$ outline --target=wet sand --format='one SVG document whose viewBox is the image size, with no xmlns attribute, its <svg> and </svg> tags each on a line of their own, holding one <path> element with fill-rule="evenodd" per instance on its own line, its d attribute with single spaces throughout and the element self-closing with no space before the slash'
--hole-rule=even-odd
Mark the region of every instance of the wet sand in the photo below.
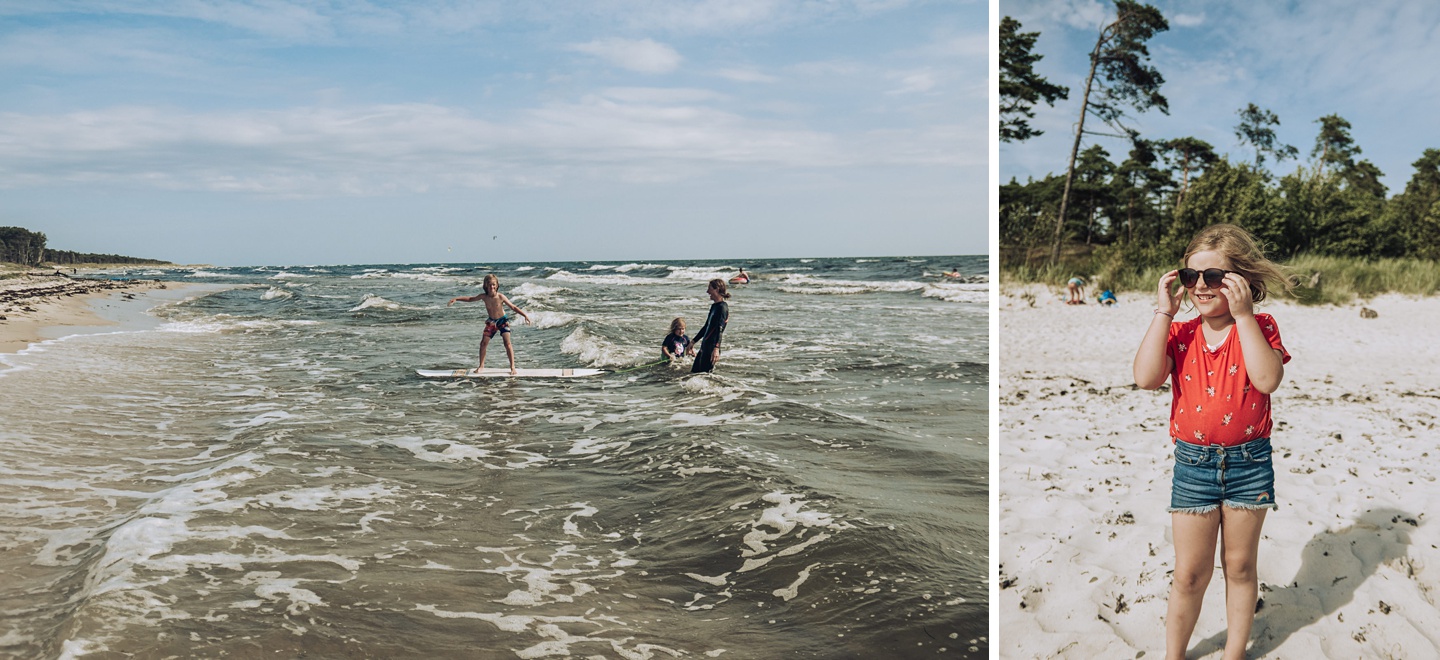
<svg viewBox="0 0 1440 660">
<path fill-rule="evenodd" d="M 121 324 L 113 315 L 101 315 L 97 308 L 119 305 L 156 290 L 175 289 L 186 285 L 149 280 L 117 281 L 49 276 L 24 276 L 0 281 L 0 353 L 15 353 L 37 342 L 60 337 L 86 329 L 102 330 Z"/>
</svg>

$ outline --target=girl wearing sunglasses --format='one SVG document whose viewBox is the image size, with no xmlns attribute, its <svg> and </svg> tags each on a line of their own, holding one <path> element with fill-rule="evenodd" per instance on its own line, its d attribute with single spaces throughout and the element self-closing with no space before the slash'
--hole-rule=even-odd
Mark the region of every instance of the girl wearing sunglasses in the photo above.
<svg viewBox="0 0 1440 660">
<path fill-rule="evenodd" d="M 1156 310 L 1132 365 L 1136 384 L 1154 390 L 1170 380 L 1173 397 L 1168 431 L 1174 445 L 1174 467 L 1170 510 L 1176 559 L 1166 618 L 1166 659 L 1183 659 L 1199 615 L 1205 590 L 1212 576 L 1216 544 L 1219 539 L 1226 590 L 1227 637 L 1224 659 L 1243 660 L 1251 630 L 1258 594 L 1256 563 L 1261 530 L 1267 510 L 1277 506 L 1271 457 L 1270 393 L 1279 387 L 1289 358 L 1273 316 L 1254 312 L 1254 304 L 1266 298 L 1270 284 L 1290 290 L 1292 281 L 1277 264 L 1267 260 L 1249 232 L 1233 224 L 1216 224 L 1201 231 L 1190 241 L 1180 268 L 1159 278 Z M 1174 319 L 1186 297 L 1199 315 L 1184 321 Z"/>
</svg>

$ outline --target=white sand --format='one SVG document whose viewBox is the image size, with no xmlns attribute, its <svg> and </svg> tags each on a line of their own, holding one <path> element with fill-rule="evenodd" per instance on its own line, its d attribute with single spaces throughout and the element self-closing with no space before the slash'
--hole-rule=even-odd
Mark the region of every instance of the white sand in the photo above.
<svg viewBox="0 0 1440 660">
<path fill-rule="evenodd" d="M 126 314 L 147 309 L 161 299 L 174 300 L 180 292 L 196 286 L 188 283 L 164 283 L 154 280 L 113 281 L 92 279 L 72 279 L 60 277 L 21 277 L 0 280 L 0 354 L 18 352 L 37 342 L 83 332 L 100 332 L 136 325 Z"/>
<path fill-rule="evenodd" d="M 1274 314 L 1292 359 L 1273 399 L 1278 511 L 1269 512 L 1261 541 L 1258 569 L 1263 607 L 1256 618 L 1250 658 L 1440 658 L 1440 514 L 1440 428 L 1440 299 L 1384 296 L 1362 304 L 1380 313 L 1377 319 L 1360 319 L 1360 303 L 1344 307 L 1262 303 L 1258 310 Z M 1152 315 L 1153 300 L 1131 294 L 1115 308 L 1063 305 L 1055 291 L 1033 288 L 1008 292 L 1000 301 L 1000 597 L 994 605 L 1001 621 L 1000 656 L 1008 658 L 1161 658 L 1164 651 L 1164 616 L 1174 558 L 1169 529 L 1171 454 L 1165 431 L 1171 402 L 1168 389 L 1152 392 L 1135 389 L 1130 371 L 1134 353 Z M 1218 560 L 1188 657 L 1217 659 L 1224 642 L 1223 580 Z"/>
</svg>

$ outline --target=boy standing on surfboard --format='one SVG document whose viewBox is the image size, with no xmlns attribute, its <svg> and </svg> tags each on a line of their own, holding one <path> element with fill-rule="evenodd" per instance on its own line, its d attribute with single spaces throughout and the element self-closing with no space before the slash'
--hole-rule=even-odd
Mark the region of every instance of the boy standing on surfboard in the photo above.
<svg viewBox="0 0 1440 660">
<path fill-rule="evenodd" d="M 452 298 L 447 304 L 447 308 L 455 302 L 467 302 L 484 301 L 488 315 L 479 349 L 479 364 L 478 369 L 483 370 L 489 341 L 497 333 L 501 334 L 509 361 L 511 376 L 516 375 L 515 356 L 510 336 L 509 319 L 504 310 L 505 305 L 523 317 L 527 325 L 531 323 L 531 319 L 524 311 L 517 307 L 504 295 L 498 292 L 498 279 L 493 273 L 486 275 L 483 281 L 483 293 L 474 296 Z"/>
</svg>

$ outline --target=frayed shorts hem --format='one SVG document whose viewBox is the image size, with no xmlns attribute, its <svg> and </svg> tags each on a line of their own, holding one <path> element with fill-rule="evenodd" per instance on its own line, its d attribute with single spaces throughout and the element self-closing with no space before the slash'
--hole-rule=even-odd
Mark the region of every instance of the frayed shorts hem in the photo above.
<svg viewBox="0 0 1440 660">
<path fill-rule="evenodd" d="M 1192 507 L 1167 507 L 1167 512 L 1172 513 L 1177 513 L 1201 515 L 1210 513 L 1217 510 L 1222 506 L 1219 504 L 1209 504 L 1205 505 Z M 1278 509 L 1278 503 L 1268 503 L 1258 504 L 1246 502 L 1238 502 L 1226 501 L 1223 506 L 1233 509 L 1255 510 L 1264 509 Z"/>
</svg>

